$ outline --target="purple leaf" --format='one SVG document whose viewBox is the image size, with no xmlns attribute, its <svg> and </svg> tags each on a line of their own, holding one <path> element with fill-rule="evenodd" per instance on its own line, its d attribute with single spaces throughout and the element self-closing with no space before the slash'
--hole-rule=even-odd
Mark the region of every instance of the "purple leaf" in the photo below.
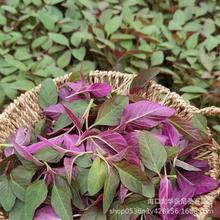
<svg viewBox="0 0 220 220">
<path fill-rule="evenodd" d="M 60 88 L 59 93 L 58 93 L 60 98 L 63 100 L 64 99 L 68 96 L 70 95 L 70 91 L 66 88 L 62 87 L 64 88 Z"/>
<path fill-rule="evenodd" d="M 20 144 L 15 143 L 13 144 L 16 151 L 20 156 L 26 160 L 33 162 L 34 164 L 38 166 L 42 166 L 43 165 L 38 159 L 33 156 L 27 151 L 25 147 L 18 145 Z"/>
<path fill-rule="evenodd" d="M 190 202 L 194 195 L 195 190 L 194 187 L 188 187 L 181 190 L 176 186 L 173 190 L 170 207 L 171 210 L 175 210 L 176 211 L 172 214 L 168 214 L 168 218 L 169 220 L 173 220 L 181 213 L 182 213 L 183 208 Z"/>
<path fill-rule="evenodd" d="M 8 157 L 14 154 L 14 147 L 8 147 L 4 149 L 4 154 L 7 158 Z"/>
<path fill-rule="evenodd" d="M 190 164 L 195 167 L 199 168 L 199 169 L 203 171 L 201 172 L 207 172 L 209 169 L 209 165 L 207 160 L 202 160 L 192 159 L 188 159 L 185 161 L 189 164 Z"/>
<path fill-rule="evenodd" d="M 44 149 L 47 145 L 48 144 L 44 142 L 46 141 L 40 141 L 36 143 L 34 143 L 26 147 L 26 149 L 29 153 L 33 154 L 42 149 L 43 147 Z M 50 142 L 54 144 L 58 145 L 62 144 L 64 137 L 63 133 L 62 135 L 60 135 L 56 137 L 49 139 Z"/>
<path fill-rule="evenodd" d="M 67 181 L 68 179 L 69 184 L 71 184 L 71 181 L 73 173 L 74 167 L 73 168 L 74 162 L 74 160 L 76 159 L 72 158 L 65 157 L 64 160 L 64 168 L 66 172 L 67 176 Z"/>
<path fill-rule="evenodd" d="M 111 86 L 109 84 L 105 83 L 94 83 L 90 85 L 88 84 L 81 85 L 83 84 L 79 81 L 75 83 L 67 83 L 67 84 L 74 92 L 70 95 L 66 97 L 66 100 L 70 102 L 73 100 L 76 95 L 78 95 L 82 94 L 86 95 L 86 93 L 90 93 L 96 97 L 98 98 L 107 96 L 111 91 Z"/>
<path fill-rule="evenodd" d="M 44 179 L 48 187 L 51 183 L 54 183 L 55 179 L 56 172 L 50 168 L 46 168 L 48 169 L 43 173 L 44 175 Z"/>
<path fill-rule="evenodd" d="M 155 138 L 163 145 L 165 146 L 168 140 L 167 136 L 160 134 L 156 133 L 155 135 L 154 133 Z"/>
<path fill-rule="evenodd" d="M 98 98 L 107 96 L 111 91 L 111 86 L 109 84 L 105 83 L 93 83 L 93 85 L 92 83 L 88 89 L 90 93 L 91 92 L 94 96 Z"/>
<path fill-rule="evenodd" d="M 90 85 L 88 84 L 83 84 L 81 83 L 83 82 L 79 81 L 75 83 L 67 83 L 67 84 L 74 92 L 70 94 L 70 95 L 66 97 L 66 100 L 69 102 L 73 101 L 75 97 L 81 94 L 85 95 L 89 93 L 90 93 L 96 97 L 99 98 L 107 96 L 111 91 L 111 86 L 106 83 L 94 83 Z"/>
<path fill-rule="evenodd" d="M 181 190 L 183 190 L 189 187 L 193 187 L 193 184 L 187 179 L 178 171 L 177 172 L 177 182 L 180 189 Z"/>
<path fill-rule="evenodd" d="M 126 155 L 129 149 L 129 147 L 126 148 L 118 153 L 114 155 L 110 156 L 109 156 L 105 159 L 109 162 L 118 162 L 124 159 L 125 157 L 126 159 Z"/>
<path fill-rule="evenodd" d="M 111 130 L 107 130 L 102 132 L 97 135 L 90 136 L 90 139 L 93 139 L 94 142 L 92 143 L 96 146 L 90 146 L 90 148 L 95 149 L 96 147 L 97 146 L 105 151 L 106 151 L 112 154 L 118 153 L 127 148 L 127 143 L 123 136 L 118 133 Z M 90 144 L 92 144 L 91 142 Z"/>
<path fill-rule="evenodd" d="M 80 152 L 85 152 L 85 148 L 83 143 L 78 146 L 75 145 L 77 142 L 79 138 L 79 136 L 74 134 L 73 135 L 65 134 L 64 135 L 64 147 L 68 150 Z"/>
<path fill-rule="evenodd" d="M 172 184 L 170 180 L 167 178 L 165 177 L 160 180 L 159 196 L 160 208 L 163 214 L 162 213 L 163 220 L 167 220 L 169 219 L 168 216 L 169 204 L 169 200 L 172 196 Z"/>
<path fill-rule="evenodd" d="M 41 140 L 46 144 L 44 145 L 48 147 L 49 146 L 55 150 L 61 153 L 63 153 L 67 155 L 72 156 L 81 154 L 81 152 L 76 151 L 72 150 L 68 150 L 61 147 L 56 144 L 55 144 L 51 141 L 41 136 L 39 136 L 40 140 Z"/>
<path fill-rule="evenodd" d="M 169 118 L 169 121 L 179 132 L 190 140 L 192 141 L 199 140 L 202 138 L 200 133 L 199 130 L 194 127 L 191 121 L 186 120 L 183 118 L 176 116 L 171 116 L 173 117 Z"/>
<path fill-rule="evenodd" d="M 218 186 L 218 181 L 214 179 L 211 177 L 205 175 L 201 172 L 188 172 L 183 174 L 186 179 L 187 179 L 194 185 L 195 189 L 195 196 L 197 196 L 211 191 L 217 188 Z"/>
<path fill-rule="evenodd" d="M 188 171 L 201 171 L 199 168 L 195 167 L 192 165 L 178 159 L 176 159 L 175 164 L 176 166 Z"/>
<path fill-rule="evenodd" d="M 161 105 L 157 103 L 146 101 L 138 101 L 140 102 L 133 103 L 128 105 L 125 109 L 122 116 L 120 125 L 121 127 L 129 125 L 135 128 L 142 129 L 149 129 L 156 126 L 160 123 L 166 121 L 166 119 L 173 115 L 175 111 L 174 109 Z"/>
<path fill-rule="evenodd" d="M 177 146 L 180 139 L 180 135 L 174 126 L 168 122 L 165 122 L 164 125 L 163 134 L 167 136 L 168 138 L 167 145 L 170 146 Z"/>
<path fill-rule="evenodd" d="M 51 117 L 52 118 L 57 119 L 61 113 L 62 114 L 64 112 L 64 108 L 62 104 L 53 104 L 55 105 L 51 105 L 45 108 L 44 107 L 44 112 L 46 115 Z"/>
<path fill-rule="evenodd" d="M 72 89 L 74 92 L 78 92 L 84 88 L 88 86 L 89 85 L 84 83 L 80 80 L 76 82 L 68 82 L 66 83 L 68 87 Z"/>
<path fill-rule="evenodd" d="M 29 144 L 31 140 L 32 133 L 31 129 L 28 129 L 27 133 L 24 132 L 26 131 L 22 128 L 19 128 L 17 131 L 15 138 L 15 142 L 21 145 L 24 145 L 25 146 Z"/>
<path fill-rule="evenodd" d="M 30 143 L 32 135 L 32 129 L 30 128 L 29 127 L 26 133 L 24 129 L 25 128 L 19 128 L 16 133 L 16 134 L 9 138 L 9 143 L 13 144 L 14 142 L 20 145 L 26 146 L 27 145 Z"/>
<path fill-rule="evenodd" d="M 56 167 L 58 168 L 53 168 L 54 172 L 59 175 L 65 175 L 65 168 L 63 167 Z"/>
<path fill-rule="evenodd" d="M 64 108 L 66 113 L 67 113 L 68 116 L 72 121 L 75 125 L 79 133 L 81 133 L 81 124 L 80 120 L 76 117 L 72 111 L 64 105 L 63 106 Z"/>
<path fill-rule="evenodd" d="M 37 210 L 35 216 L 34 215 L 34 220 L 41 220 L 45 219 L 46 220 L 46 219 L 51 220 L 61 220 L 61 218 L 57 216 L 56 212 L 54 210 L 51 206 L 47 205 L 47 206 L 41 208 Z"/>
<path fill-rule="evenodd" d="M 119 194 L 119 199 L 121 204 L 123 204 L 125 199 L 128 192 L 128 189 L 122 184 L 120 185 Z"/>
<path fill-rule="evenodd" d="M 180 152 L 179 157 L 184 156 L 195 150 L 204 146 L 212 146 L 212 140 L 206 139 L 204 140 L 205 139 L 200 140 L 202 139 L 197 139 L 199 140 L 194 141 L 189 144 Z"/>
</svg>

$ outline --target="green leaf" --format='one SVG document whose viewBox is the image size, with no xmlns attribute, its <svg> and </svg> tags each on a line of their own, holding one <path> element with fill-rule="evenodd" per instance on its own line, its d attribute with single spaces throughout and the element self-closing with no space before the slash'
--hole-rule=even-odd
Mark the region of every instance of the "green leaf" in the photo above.
<svg viewBox="0 0 220 220">
<path fill-rule="evenodd" d="M 76 47 L 78 47 L 80 44 L 82 39 L 81 38 L 76 36 L 76 32 L 74 32 L 71 37 L 70 40 L 71 44 Z"/>
<path fill-rule="evenodd" d="M 205 50 L 201 50 L 199 53 L 199 58 L 201 63 L 206 69 L 207 70 L 210 72 L 211 72 L 213 68 L 213 64 L 210 57 L 203 51 Z"/>
<path fill-rule="evenodd" d="M 170 147 L 166 146 L 165 149 L 167 153 L 167 161 L 173 160 L 177 155 L 180 151 L 180 148 L 178 147 L 172 147 L 174 146 Z"/>
<path fill-rule="evenodd" d="M 182 96 L 183 99 L 187 101 L 188 101 L 199 98 L 201 95 L 202 94 L 194 93 L 196 94 L 190 93 L 184 93 Z"/>
<path fill-rule="evenodd" d="M 197 113 L 193 114 L 192 121 L 193 126 L 199 130 L 202 136 L 207 137 L 208 135 L 208 130 L 207 125 L 208 127 L 207 123 L 208 125 L 207 119 L 206 117 L 200 114 L 195 114 Z"/>
<path fill-rule="evenodd" d="M 12 220 L 19 220 L 24 219 L 24 203 L 18 200 L 17 199 L 13 208 L 9 213 L 9 219 Z"/>
<path fill-rule="evenodd" d="M 105 214 L 108 210 L 115 196 L 117 188 L 118 188 L 119 182 L 119 177 L 115 169 L 113 167 L 108 175 L 105 181 L 104 187 L 103 202 L 103 211 Z"/>
<path fill-rule="evenodd" d="M 204 43 L 206 48 L 208 51 L 209 52 L 219 45 L 220 41 L 219 37 L 215 36 L 215 37 L 212 36 L 208 36 L 208 37 L 205 41 Z"/>
<path fill-rule="evenodd" d="M 32 220 L 35 212 L 38 207 L 44 202 L 47 196 L 48 191 L 47 186 L 44 180 L 39 180 L 34 182 L 30 185 L 28 187 L 25 194 L 25 199 L 24 212 L 25 220 Z"/>
<path fill-rule="evenodd" d="M 6 56 L 5 54 L 5 61 L 9 64 L 17 68 L 22 71 L 25 71 L 26 69 L 26 68 L 25 64 L 17 60 L 11 55 L 7 54 Z"/>
<path fill-rule="evenodd" d="M 78 182 L 76 181 L 72 181 L 70 188 L 71 189 L 72 197 L 72 202 L 74 205 L 75 206 L 80 209 L 84 209 L 85 207 L 85 206 L 82 199 L 80 194 Z"/>
<path fill-rule="evenodd" d="M 196 47 L 198 43 L 198 41 L 199 33 L 196 33 L 192 35 L 186 40 L 186 48 L 188 49 L 192 49 Z"/>
<path fill-rule="evenodd" d="M 79 0 L 79 1 L 81 4 L 89 9 L 93 9 L 95 3 L 93 1 L 89 0 Z"/>
<path fill-rule="evenodd" d="M 220 125 L 214 125 L 212 128 L 218 132 L 220 132 Z"/>
<path fill-rule="evenodd" d="M 16 198 L 12 190 L 11 183 L 7 178 L 6 176 L 0 176 L 0 203 L 4 210 L 8 212 L 9 211 L 12 209 L 15 203 Z"/>
<path fill-rule="evenodd" d="M 34 5 L 39 7 L 42 3 L 41 0 L 33 0 L 33 3 Z"/>
<path fill-rule="evenodd" d="M 76 180 L 78 184 L 80 192 L 81 195 L 85 194 L 87 192 L 88 188 L 88 179 L 89 169 L 86 169 L 77 167 L 76 176 Z"/>
<path fill-rule="evenodd" d="M 26 190 L 24 186 L 21 185 L 14 180 L 12 178 L 11 183 L 12 190 L 14 194 L 19 200 L 24 201 L 25 199 L 25 190 Z"/>
<path fill-rule="evenodd" d="M 107 34 L 107 35 L 111 35 L 110 34 L 117 31 L 121 25 L 122 21 L 122 16 L 116 16 L 108 20 L 106 21 L 108 22 L 106 22 L 104 27 Z"/>
<path fill-rule="evenodd" d="M 207 93 L 207 90 L 201 87 L 195 86 L 187 86 L 180 89 L 181 92 L 194 93 Z"/>
<path fill-rule="evenodd" d="M 51 163 L 58 163 L 64 155 L 64 153 L 61 153 L 49 147 L 45 147 L 45 148 L 38 150 L 34 155 L 38 160 L 45 161 Z"/>
<path fill-rule="evenodd" d="M 91 156 L 90 154 L 84 154 L 82 155 L 75 160 L 75 164 L 80 167 L 83 168 L 87 168 L 91 167 L 92 163 Z"/>
<path fill-rule="evenodd" d="M 162 51 L 155 51 L 151 56 L 151 66 L 154 66 L 162 64 L 164 60 L 164 55 Z"/>
<path fill-rule="evenodd" d="M 58 58 L 57 63 L 58 67 L 63 68 L 67 66 L 67 64 L 68 66 L 71 60 L 71 52 L 68 50 L 65 52 Z"/>
<path fill-rule="evenodd" d="M 31 45 L 32 49 L 35 49 L 45 43 L 48 38 L 46 37 L 48 36 L 43 36 L 36 38 L 32 43 Z"/>
<path fill-rule="evenodd" d="M 110 48 L 110 49 L 115 50 L 115 46 L 114 43 L 113 43 L 110 41 L 106 39 L 98 37 L 95 38 L 102 43 Z"/>
<path fill-rule="evenodd" d="M 58 67 L 54 66 L 50 66 L 48 67 L 47 67 L 45 71 L 47 72 L 54 77 L 57 77 L 65 75 L 66 72 L 62 69 Z"/>
<path fill-rule="evenodd" d="M 152 135 L 148 132 L 143 132 L 142 130 L 139 135 L 140 156 L 145 167 L 155 172 L 160 176 L 160 172 L 161 168 L 165 165 L 167 159 L 167 155 L 166 151 L 159 141 Z"/>
<path fill-rule="evenodd" d="M 38 14 L 38 17 L 41 22 L 47 30 L 52 31 L 55 27 L 55 26 L 54 22 L 52 18 L 47 11 L 43 10 L 40 10 Z"/>
<path fill-rule="evenodd" d="M 204 33 L 208 35 L 209 34 L 213 34 L 215 31 L 216 30 L 215 23 L 212 19 L 205 19 L 204 28 Z"/>
<path fill-rule="evenodd" d="M 139 74 L 134 78 L 130 87 L 130 91 L 132 94 L 132 90 L 136 89 L 137 88 L 146 89 L 146 87 L 150 81 L 151 80 L 160 73 L 160 68 L 158 67 L 153 67 L 155 68 L 150 68 L 146 70 L 139 72 Z"/>
<path fill-rule="evenodd" d="M 127 106 L 128 102 L 128 98 L 127 96 L 117 95 L 113 97 L 109 99 L 108 99 L 100 106 L 96 120 L 93 126 L 100 125 L 115 126 L 119 124 L 120 122 L 121 116 L 125 107 Z"/>
<path fill-rule="evenodd" d="M 42 109 L 50 105 L 58 103 L 57 102 L 58 98 L 58 94 L 56 86 L 53 80 L 49 78 L 42 82 L 39 94 L 39 103 Z"/>
<path fill-rule="evenodd" d="M 71 103 L 67 104 L 66 103 L 66 107 L 72 111 L 73 113 L 77 118 L 81 118 L 86 110 L 88 106 L 88 102 L 87 102 L 83 100 L 77 100 Z M 54 129 L 53 129 L 55 132 L 72 124 L 72 122 L 66 113 L 64 111 L 64 114 L 63 112 L 55 123 Z"/>
<path fill-rule="evenodd" d="M 69 41 L 67 37 L 61 34 L 57 33 L 49 33 L 49 38 L 55 42 L 62 45 L 69 46 Z"/>
<path fill-rule="evenodd" d="M 84 59 L 86 52 L 86 51 L 85 47 L 79 47 L 81 48 L 72 49 L 71 51 L 73 56 L 80 61 L 82 61 Z"/>
<path fill-rule="evenodd" d="M 23 91 L 27 91 L 31 89 L 35 86 L 33 82 L 29 80 L 23 79 L 19 80 L 18 80 L 12 83 L 11 84 L 11 88 Z"/>
<path fill-rule="evenodd" d="M 113 10 L 109 8 L 101 12 L 101 15 L 99 17 L 100 22 L 103 26 L 110 18 L 111 20 L 111 18 L 113 14 Z"/>
<path fill-rule="evenodd" d="M 44 0 L 45 3 L 50 5 L 54 5 L 62 2 L 65 0 Z"/>
<path fill-rule="evenodd" d="M 11 89 L 11 84 L 9 83 L 1 83 L 1 86 L 3 90 L 7 97 L 11 99 L 12 100 L 16 98 L 17 94 L 17 90 L 16 90 L 12 88 Z"/>
<path fill-rule="evenodd" d="M 5 25 L 7 22 L 6 18 L 5 17 L 5 16 L 0 13 L 0 25 Z"/>
<path fill-rule="evenodd" d="M 102 211 L 95 207 L 93 207 L 89 208 L 87 211 L 86 210 L 83 214 L 80 219 L 81 220 L 107 220 L 106 214 L 105 216 Z"/>
<path fill-rule="evenodd" d="M 84 16 L 88 21 L 90 23 L 93 25 L 97 24 L 96 23 L 96 18 L 89 10 L 87 11 L 82 11 L 82 12 Z"/>
<path fill-rule="evenodd" d="M 88 191 L 89 195 L 93 196 L 94 195 L 99 192 L 102 188 L 104 184 L 106 176 L 107 176 L 107 168 L 105 162 L 98 157 L 97 156 L 93 163 L 89 171 L 88 178 Z"/>
<path fill-rule="evenodd" d="M 21 185 L 25 187 L 29 185 L 30 184 L 33 177 L 36 171 L 37 170 L 32 169 L 28 169 L 21 165 L 18 166 L 12 170 L 10 174 L 12 179 Z M 19 174 L 23 173 L 22 174 L 22 175 Z"/>
<path fill-rule="evenodd" d="M 71 202 L 71 198 L 68 192 L 65 191 L 61 186 L 54 184 L 53 189 L 52 187 L 51 202 L 52 206 L 59 217 L 63 220 L 71 220 L 73 219 L 72 214 Z"/>
<path fill-rule="evenodd" d="M 121 182 L 125 186 L 131 191 L 142 195 L 147 197 L 152 198 L 154 197 L 154 186 L 151 181 L 139 167 L 131 164 L 126 161 L 123 161 L 115 163 L 115 166 L 119 173 Z"/>
</svg>

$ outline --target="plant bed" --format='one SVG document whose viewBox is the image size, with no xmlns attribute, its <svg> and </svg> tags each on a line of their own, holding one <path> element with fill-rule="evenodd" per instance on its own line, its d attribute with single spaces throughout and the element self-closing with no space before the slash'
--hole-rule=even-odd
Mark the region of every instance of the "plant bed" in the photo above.
<svg viewBox="0 0 220 220">
<path fill-rule="evenodd" d="M 214 200 L 219 193 L 218 183 L 215 179 L 219 176 L 217 145 L 212 139 L 204 117 L 198 114 L 199 110 L 185 102 L 175 93 L 151 81 L 146 87 L 139 88 L 133 76 L 116 72 L 102 72 L 96 71 L 90 73 L 88 84 L 83 78 L 76 82 L 69 82 L 69 75 L 55 80 L 56 84 L 59 88 L 58 92 L 52 80 L 48 79 L 40 86 L 24 94 L 8 107 L 0 117 L 0 140 L 4 148 L 0 165 L 0 203 L 5 211 L 5 217 L 9 212 L 9 219 L 19 216 L 23 219 L 78 219 L 84 220 L 89 219 L 150 219 L 204 219 L 209 213 Z"/>
</svg>

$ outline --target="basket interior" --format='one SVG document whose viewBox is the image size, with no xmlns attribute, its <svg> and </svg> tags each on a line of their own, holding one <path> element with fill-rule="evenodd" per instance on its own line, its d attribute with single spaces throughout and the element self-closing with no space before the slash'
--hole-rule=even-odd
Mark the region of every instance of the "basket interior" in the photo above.
<svg viewBox="0 0 220 220">
<path fill-rule="evenodd" d="M 38 104 L 38 98 L 40 86 L 38 86 L 33 89 L 23 94 L 7 107 L 5 111 L 0 115 L 0 143 L 2 143 L 12 134 L 20 127 L 25 127 L 32 126 L 43 117 L 42 112 Z M 146 91 L 142 91 L 140 95 L 149 100 L 161 103 L 176 109 L 176 114 L 181 117 L 188 119 L 192 117 L 193 113 L 198 112 L 198 109 L 191 105 L 187 102 L 182 99 L 179 95 L 162 86 L 158 84 L 153 81 L 151 81 L 148 86 Z M 122 94 L 128 93 L 130 83 L 133 79 L 134 75 L 117 72 L 97 71 L 93 71 L 95 72 L 90 72 L 89 79 L 90 82 L 106 82 L 110 84 L 115 92 Z M 219 175 L 219 166 L 217 163 L 218 158 L 217 149 L 213 146 L 212 148 L 208 147 L 204 147 L 200 152 L 207 152 L 204 158 L 208 160 L 210 165 L 210 169 L 208 175 L 212 176 L 213 178 L 217 178 Z M 205 195 L 206 197 L 202 196 L 196 199 L 201 202 L 199 202 L 199 207 L 195 205 L 192 206 L 193 211 L 199 220 L 204 218 L 205 214 L 201 214 L 201 207 L 206 208 L 210 208 L 215 198 L 217 193 L 212 193 Z M 63 77 L 55 79 L 56 84 L 58 88 L 62 86 L 69 78 L 69 73 Z M 209 200 L 208 206 L 202 203 L 207 203 L 207 197 Z"/>
</svg>

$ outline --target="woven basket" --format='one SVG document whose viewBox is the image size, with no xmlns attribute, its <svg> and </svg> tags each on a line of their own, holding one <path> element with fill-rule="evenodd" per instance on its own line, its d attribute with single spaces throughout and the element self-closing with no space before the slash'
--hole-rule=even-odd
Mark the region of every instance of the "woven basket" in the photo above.
<svg viewBox="0 0 220 220">
<path fill-rule="evenodd" d="M 3 143 L 7 137 L 15 132 L 20 127 L 27 127 L 30 125 L 35 126 L 33 125 L 43 117 L 42 112 L 38 104 L 38 97 L 40 86 L 38 86 L 33 89 L 23 94 L 7 107 L 5 111 L 0 116 L 0 143 Z M 201 112 L 207 115 L 211 115 L 220 113 L 216 108 L 209 108 L 200 110 L 186 102 L 177 94 L 162 86 L 152 81 L 151 81 L 146 91 L 142 91 L 141 96 L 149 100 L 161 103 L 176 109 L 176 114 L 186 119 L 190 119 L 193 113 Z M 134 76 L 129 74 L 125 74 L 118 72 L 96 71 L 90 73 L 89 78 L 90 82 L 108 82 L 112 87 L 115 92 L 122 94 L 128 92 L 129 84 Z M 220 188 L 219 188 L 211 192 L 196 198 L 191 206 L 191 210 L 196 217 L 201 220 L 205 219 L 209 210 L 211 210 L 214 201 L 217 196 L 220 195 Z M 204 159 L 208 160 L 210 167 L 210 171 L 206 174 L 216 179 L 219 177 L 220 173 L 219 157 L 216 144 L 211 147 L 205 147 L 199 150 L 198 154 Z M 65 76 L 55 79 L 55 81 L 58 87 L 62 86 L 68 79 L 69 75 L 65 75 Z M 0 211 L 0 220 L 5 220 L 7 219 Z"/>
</svg>

